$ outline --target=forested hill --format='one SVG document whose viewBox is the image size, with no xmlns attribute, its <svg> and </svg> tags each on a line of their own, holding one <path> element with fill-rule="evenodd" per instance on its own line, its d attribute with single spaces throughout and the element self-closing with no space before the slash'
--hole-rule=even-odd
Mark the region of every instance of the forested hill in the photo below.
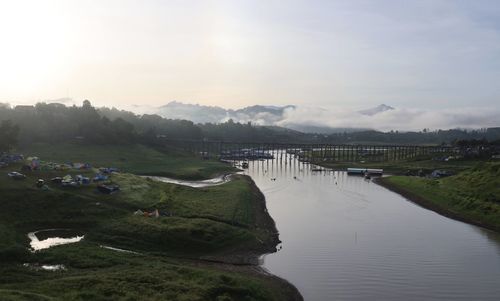
<svg viewBox="0 0 500 301">
<path fill-rule="evenodd" d="M 0 105 L 0 119 L 3 123 L 0 131 L 14 133 L 18 129 L 18 143 L 24 145 L 35 142 L 75 142 L 99 144 L 113 143 L 117 144 L 136 143 L 156 143 L 158 137 L 169 139 L 203 139 L 234 141 L 285 142 L 290 141 L 300 142 L 313 141 L 313 136 L 290 130 L 279 128 L 254 126 L 249 123 L 245 124 L 235 123 L 230 120 L 222 124 L 195 124 L 191 121 L 167 119 L 156 115 L 137 115 L 128 111 L 104 108 L 94 108 L 87 99 L 81 106 L 67 106 L 56 103 L 38 103 L 33 106 L 20 106 L 12 107 L 5 105 Z"/>
<path fill-rule="evenodd" d="M 236 123 L 231 120 L 218 124 L 195 124 L 191 121 L 166 119 L 156 115 L 137 115 L 131 112 L 114 109 L 93 107 L 89 101 L 84 101 L 82 106 L 67 106 L 56 103 L 39 103 L 33 106 L 17 106 L 13 108 L 7 105 L 0 105 L 0 140 L 7 141 L 15 134 L 19 143 L 24 145 L 35 142 L 48 142 L 53 143 L 78 141 L 84 143 L 104 144 L 109 143 L 123 144 L 130 143 L 154 143 L 158 141 L 158 137 L 170 139 L 202 139 L 226 141 L 299 143 L 350 143 L 393 144 L 450 144 L 458 140 L 485 139 L 491 141 L 500 139 L 500 128 L 493 128 L 469 131 L 455 129 L 451 130 L 412 132 L 382 132 L 371 130 L 331 134 L 302 133 L 297 131 L 279 127 L 265 126 L 255 126 L 249 123 Z"/>
</svg>

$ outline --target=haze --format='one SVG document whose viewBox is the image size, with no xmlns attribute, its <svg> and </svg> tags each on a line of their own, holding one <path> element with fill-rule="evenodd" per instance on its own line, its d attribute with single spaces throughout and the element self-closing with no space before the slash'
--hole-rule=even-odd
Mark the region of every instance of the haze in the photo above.
<svg viewBox="0 0 500 301">
<path fill-rule="evenodd" d="M 90 99 L 94 104 L 123 107 L 135 104 L 159 106 L 172 100 L 233 108 L 259 104 L 363 108 L 385 103 L 395 107 L 428 110 L 459 109 L 466 112 L 473 107 L 490 113 L 496 109 L 500 92 L 498 84 L 500 77 L 500 5 L 494 1 L 263 1 L 0 1 L 0 35 L 2 39 L 0 50 L 0 102 L 21 103 L 66 98 L 77 100 Z"/>
</svg>

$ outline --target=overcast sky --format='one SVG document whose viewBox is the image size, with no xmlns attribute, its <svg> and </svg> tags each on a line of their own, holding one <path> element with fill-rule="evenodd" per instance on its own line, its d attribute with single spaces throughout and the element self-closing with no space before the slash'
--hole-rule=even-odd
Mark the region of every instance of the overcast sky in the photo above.
<svg viewBox="0 0 500 301">
<path fill-rule="evenodd" d="M 374 1 L 272 1 L 268 0 L 240 1 L 148 1 L 144 0 L 86 1 L 0 0 L 0 102 L 25 102 L 69 97 L 79 101 L 87 98 L 99 105 L 140 104 L 158 106 L 173 100 L 234 108 L 255 104 L 291 104 L 324 107 L 368 107 L 383 103 L 399 108 L 416 108 L 425 110 L 475 107 L 498 108 L 500 101 L 500 2 L 470 0 Z"/>
</svg>

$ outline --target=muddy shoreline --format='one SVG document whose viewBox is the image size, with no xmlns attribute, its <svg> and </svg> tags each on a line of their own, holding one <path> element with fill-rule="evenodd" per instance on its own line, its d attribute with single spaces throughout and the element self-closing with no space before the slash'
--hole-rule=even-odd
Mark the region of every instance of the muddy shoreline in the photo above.
<svg viewBox="0 0 500 301">
<path fill-rule="evenodd" d="M 286 280 L 272 274 L 260 265 L 260 259 L 263 255 L 276 252 L 277 246 L 281 243 L 275 222 L 268 212 L 265 197 L 251 177 L 244 175 L 233 175 L 233 177 L 242 177 L 248 181 L 254 198 L 253 208 L 256 218 L 256 227 L 263 229 L 269 233 L 268 239 L 264 241 L 260 241 L 260 244 L 233 249 L 219 254 L 200 257 L 200 264 L 208 264 L 224 270 L 229 270 L 259 277 L 272 282 L 273 287 L 289 294 L 288 300 L 293 301 L 299 301 L 304 300 L 297 288 Z"/>
<path fill-rule="evenodd" d="M 471 218 L 465 217 L 450 210 L 450 209 L 439 206 L 419 195 L 415 193 L 393 184 L 388 182 L 385 177 L 373 179 L 375 183 L 396 193 L 401 195 L 410 201 L 422 207 L 435 212 L 439 214 L 458 221 L 481 227 L 494 232 L 500 233 L 500 229 L 494 226 Z"/>
</svg>

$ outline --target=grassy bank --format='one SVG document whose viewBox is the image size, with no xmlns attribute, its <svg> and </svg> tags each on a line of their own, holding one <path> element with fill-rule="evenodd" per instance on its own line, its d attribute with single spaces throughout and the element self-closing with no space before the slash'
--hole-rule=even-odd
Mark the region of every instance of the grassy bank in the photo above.
<svg viewBox="0 0 500 301">
<path fill-rule="evenodd" d="M 182 179 L 198 180 L 210 178 L 216 175 L 234 171 L 232 167 L 220 163 L 216 161 L 206 160 L 168 148 L 156 149 L 147 146 L 135 144 L 129 145 L 96 145 L 74 144 L 45 144 L 37 143 L 26 147 L 21 148 L 17 151 L 27 156 L 37 156 L 47 161 L 62 162 L 75 162 L 90 163 L 94 166 L 98 166 L 116 167 L 126 172 L 136 174 L 143 174 L 170 177 Z"/>
<path fill-rule="evenodd" d="M 20 164 L 0 170 L 0 300 L 302 300 L 295 288 L 282 280 L 262 273 L 256 267 L 231 265 L 212 262 L 221 261 L 243 264 L 258 255 L 275 250 L 278 239 L 274 223 L 267 213 L 263 197 L 250 178 L 241 175 L 222 185 L 198 189 L 159 182 L 127 173 L 113 174 L 109 182 L 120 186 L 120 192 L 109 195 L 98 193 L 95 184 L 69 188 L 50 183 L 51 177 L 81 174 L 92 176 L 94 171 L 69 170 L 65 171 L 29 171 L 25 180 L 13 180 L 5 175 L 7 171 L 20 169 Z M 32 231 L 54 228 L 72 229 L 86 235 L 80 243 L 59 246 L 33 253 L 28 251 L 29 241 L 26 234 Z M 64 154 L 65 147 L 52 150 L 54 161 L 76 161 L 108 166 L 123 162 L 122 168 L 128 170 L 140 165 L 147 174 L 149 163 L 138 164 L 142 156 L 133 156 L 125 151 L 126 159 L 108 163 L 105 156 L 114 157 L 113 153 L 92 155 L 89 151 L 99 152 L 103 147 L 85 148 L 86 160 L 83 154 Z M 186 157 L 168 159 L 181 167 L 170 170 L 174 175 L 188 174 L 181 162 L 190 160 Z M 155 218 L 132 214 L 139 209 L 146 211 L 158 210 L 165 215 Z M 46 271 L 39 268 L 43 264 L 63 264 L 66 269 L 62 271 Z M 49 183 L 49 190 L 45 191 L 34 186 L 39 178 Z M 101 245 L 130 250 L 139 254 L 124 253 L 102 248 Z M 203 168 L 196 165 L 210 163 L 205 161 L 196 162 L 191 158 L 191 165 L 198 171 Z M 214 170 L 225 170 L 226 166 L 213 161 Z M 40 156 L 44 160 L 43 152 L 39 149 L 26 153 Z M 135 146 L 144 152 L 153 153 L 151 149 Z M 170 155 L 158 152 L 161 161 Z"/>
<path fill-rule="evenodd" d="M 436 180 L 416 177 L 394 176 L 380 179 L 380 183 L 388 188 L 404 195 L 410 199 L 423 206 L 453 218 L 485 227 L 496 231 L 500 231 L 500 163 L 482 163 L 470 169 L 451 177 Z"/>
<path fill-rule="evenodd" d="M 276 278 L 252 272 L 246 268 L 229 268 L 222 265 L 213 265 L 202 263 L 196 263 L 160 256 L 126 254 L 101 248 L 89 241 L 83 241 L 82 243 L 57 247 L 31 256 L 26 262 L 32 263 L 29 268 L 18 264 L 0 265 L 1 278 L 0 293 L 0 300 L 90 300 L 94 301 L 105 300 L 261 300 L 289 300 L 295 293 L 293 287 L 285 285 Z M 64 264 L 66 269 L 62 271 L 44 271 L 36 268 L 35 263 L 45 263 Z"/>
</svg>

